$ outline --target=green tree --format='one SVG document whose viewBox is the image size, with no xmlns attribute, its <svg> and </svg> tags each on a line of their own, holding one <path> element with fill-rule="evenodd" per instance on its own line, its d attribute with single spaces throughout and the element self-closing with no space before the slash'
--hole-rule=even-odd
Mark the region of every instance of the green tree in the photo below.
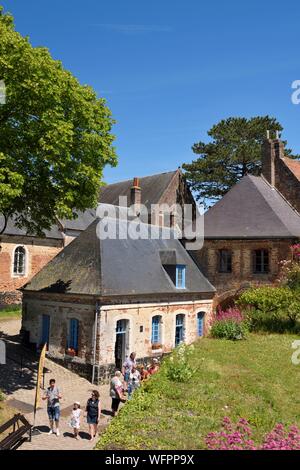
<svg viewBox="0 0 300 470">
<path fill-rule="evenodd" d="M 0 105 L 0 214 L 2 218 L 0 233 L 4 231 L 7 220 L 12 214 L 16 215 L 16 226 L 23 227 L 30 233 L 41 235 L 43 230 L 48 229 L 59 218 L 75 218 L 77 212 L 96 205 L 104 169 L 105 164 L 116 165 L 117 161 L 113 144 L 114 136 L 110 133 L 114 122 L 104 99 L 98 98 L 92 88 L 86 85 L 82 86 L 72 74 L 63 68 L 61 62 L 54 60 L 47 49 L 42 47 L 32 47 L 28 39 L 21 36 L 14 28 L 13 18 L 0 7 L 0 80 L 4 81 L 6 89 L 6 103 Z"/>
<path fill-rule="evenodd" d="M 216 124 L 208 131 L 208 135 L 211 139 L 209 143 L 201 142 L 195 143 L 192 148 L 193 152 L 201 156 L 190 163 L 185 163 L 182 168 L 186 171 L 185 175 L 192 189 L 196 194 L 196 198 L 207 206 L 208 206 L 220 199 L 224 194 L 246 174 L 250 174 L 259 175 L 261 168 L 261 146 L 267 134 L 267 130 L 271 131 L 271 135 L 275 135 L 275 131 L 282 131 L 282 127 L 276 119 L 268 116 L 248 118 L 231 117 Z M 292 158 L 290 150 L 286 148 L 284 152 Z"/>
</svg>

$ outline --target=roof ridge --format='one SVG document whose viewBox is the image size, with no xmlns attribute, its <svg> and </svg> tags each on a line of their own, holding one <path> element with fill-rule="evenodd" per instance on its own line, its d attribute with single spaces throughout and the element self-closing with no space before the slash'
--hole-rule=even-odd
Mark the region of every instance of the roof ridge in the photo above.
<svg viewBox="0 0 300 470">
<path fill-rule="evenodd" d="M 139 179 L 149 178 L 152 177 L 164 175 L 166 174 L 177 173 L 177 171 L 179 171 L 178 167 L 176 170 L 167 171 L 150 175 L 143 176 L 139 176 Z M 132 178 L 129 178 L 122 180 L 114 182 L 115 183 L 109 183 L 105 185 L 101 186 L 100 190 L 107 188 L 109 186 L 123 183 L 132 181 L 134 179 Z"/>
</svg>

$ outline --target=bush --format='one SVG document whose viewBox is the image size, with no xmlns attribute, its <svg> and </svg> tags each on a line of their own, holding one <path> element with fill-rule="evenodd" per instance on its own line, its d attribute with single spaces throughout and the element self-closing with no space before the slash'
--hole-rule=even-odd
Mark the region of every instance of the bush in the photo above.
<svg viewBox="0 0 300 470">
<path fill-rule="evenodd" d="M 288 287 L 277 287 L 265 286 L 250 289 L 242 293 L 237 301 L 237 305 L 243 308 L 246 313 L 246 316 L 250 329 L 255 331 L 260 330 L 276 332 L 294 331 L 298 320 L 300 317 L 300 296 L 294 291 Z"/>
<path fill-rule="evenodd" d="M 213 324 L 211 330 L 211 336 L 214 338 L 222 338 L 232 340 L 238 340 L 245 339 L 248 330 L 246 322 L 237 321 L 229 319 L 230 320 L 216 320 Z"/>
<path fill-rule="evenodd" d="M 171 380 L 177 382 L 186 382 L 195 374 L 195 369 L 189 365 L 189 358 L 193 351 L 193 346 L 188 346 L 183 343 L 181 343 L 174 351 L 173 353 L 166 363 L 166 369 L 167 377 Z"/>
</svg>

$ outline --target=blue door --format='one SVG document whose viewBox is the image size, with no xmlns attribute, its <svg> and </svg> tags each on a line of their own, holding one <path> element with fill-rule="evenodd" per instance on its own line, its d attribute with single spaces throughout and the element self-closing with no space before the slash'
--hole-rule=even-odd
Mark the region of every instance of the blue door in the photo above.
<svg viewBox="0 0 300 470">
<path fill-rule="evenodd" d="M 182 341 L 183 343 L 184 335 L 184 314 L 180 314 L 176 315 L 176 321 L 175 340 L 175 346 L 178 346 Z"/>
<path fill-rule="evenodd" d="M 43 314 L 42 317 L 42 332 L 41 343 L 43 346 L 46 342 L 47 345 L 47 349 L 49 347 L 49 343 L 50 327 L 50 316 L 48 315 Z"/>
<path fill-rule="evenodd" d="M 204 332 L 204 320 L 205 312 L 198 312 L 197 317 L 197 325 L 198 335 L 199 337 L 203 336 Z"/>
</svg>

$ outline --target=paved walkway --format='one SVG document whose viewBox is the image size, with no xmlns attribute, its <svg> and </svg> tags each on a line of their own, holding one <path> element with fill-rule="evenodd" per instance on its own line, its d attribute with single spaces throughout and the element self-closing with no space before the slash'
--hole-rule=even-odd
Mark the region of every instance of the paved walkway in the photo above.
<svg viewBox="0 0 300 470">
<path fill-rule="evenodd" d="M 90 396 L 91 390 L 96 389 L 100 392 L 102 411 L 99 424 L 99 430 L 100 434 L 110 421 L 110 406 L 109 389 L 108 385 L 96 386 L 68 370 L 47 359 L 44 366 L 49 370 L 45 375 L 45 387 L 51 378 L 55 378 L 63 396 L 61 403 L 60 437 L 48 434 L 49 429 L 46 408 L 46 401 L 42 401 L 36 415 L 36 425 L 39 433 L 33 437 L 31 443 L 25 442 L 19 449 L 26 450 L 91 450 L 96 443 L 89 440 L 88 429 L 85 418 L 82 418 L 80 438 L 77 442 L 72 436 L 72 430 L 68 424 L 73 402 L 80 401 L 83 410 L 87 400 Z M 20 356 L 17 351 L 19 347 L 18 338 L 20 327 L 20 320 L 14 320 L 0 321 L 0 334 L 7 342 L 9 356 L 6 365 L 0 365 L 0 388 L 7 396 L 7 403 L 26 416 L 29 422 L 33 423 L 33 406 L 35 394 L 36 372 L 36 363 L 23 360 L 24 368 L 20 374 Z"/>
</svg>

